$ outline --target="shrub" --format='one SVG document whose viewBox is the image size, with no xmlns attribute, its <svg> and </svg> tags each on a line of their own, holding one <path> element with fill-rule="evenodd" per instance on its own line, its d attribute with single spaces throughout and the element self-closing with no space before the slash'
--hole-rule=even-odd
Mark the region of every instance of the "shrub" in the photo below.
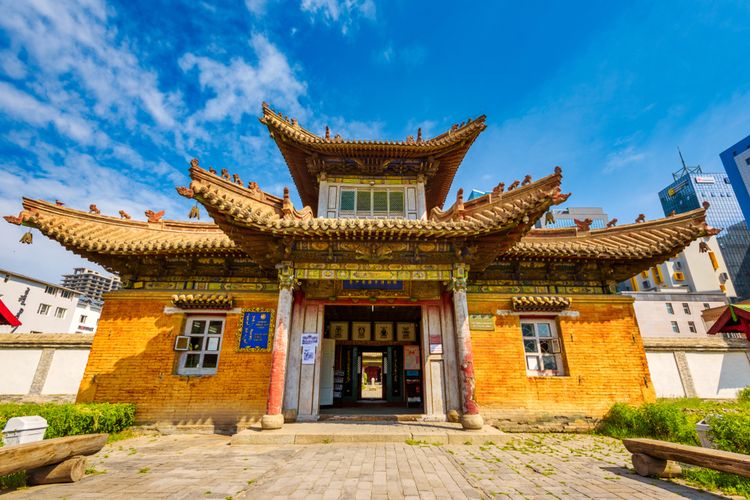
<svg viewBox="0 0 750 500">
<path fill-rule="evenodd" d="M 599 424 L 597 432 L 617 438 L 640 437 L 646 437 L 687 444 L 697 444 L 698 440 L 695 430 L 695 417 L 691 418 L 677 406 L 666 402 L 648 403 L 638 408 L 622 403 L 615 404 Z"/>
<path fill-rule="evenodd" d="M 750 454 L 750 415 L 737 413 L 724 413 L 726 414 L 708 417 L 708 422 L 710 425 L 709 434 L 715 446 L 720 449 L 728 451 L 746 454 Z"/>
<path fill-rule="evenodd" d="M 739 403 L 750 403 L 750 386 L 748 386 L 738 392 L 737 397 Z"/>
<path fill-rule="evenodd" d="M 41 404 L 27 404 L 5 403 L 0 405 L 0 430 L 4 427 L 8 419 L 18 416 L 40 415 L 48 421 L 48 428 L 45 435 L 46 439 L 71 435 L 94 433 L 116 433 L 134 424 L 135 406 L 131 404 L 113 404 L 107 403 L 85 404 L 57 404 L 53 403 Z"/>
</svg>

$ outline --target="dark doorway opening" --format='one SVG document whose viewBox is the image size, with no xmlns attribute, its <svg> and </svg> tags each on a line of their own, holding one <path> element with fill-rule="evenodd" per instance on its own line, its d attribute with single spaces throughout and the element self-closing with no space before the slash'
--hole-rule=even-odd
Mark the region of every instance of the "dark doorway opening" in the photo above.
<svg viewBox="0 0 750 500">
<path fill-rule="evenodd" d="M 332 405 L 321 405 L 322 409 L 328 408 L 361 409 L 361 413 L 380 413 L 391 407 L 394 413 L 409 413 L 423 411 L 423 394 L 420 338 L 421 334 L 421 306 L 381 306 L 337 305 L 324 307 L 324 338 L 335 343 L 335 354 L 326 367 L 321 365 L 321 370 L 331 370 L 333 374 Z"/>
</svg>

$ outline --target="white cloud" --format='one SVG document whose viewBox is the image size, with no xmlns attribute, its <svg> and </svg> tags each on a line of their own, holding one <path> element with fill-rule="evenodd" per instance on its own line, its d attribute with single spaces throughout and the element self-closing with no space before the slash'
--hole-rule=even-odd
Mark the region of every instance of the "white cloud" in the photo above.
<svg viewBox="0 0 750 500">
<path fill-rule="evenodd" d="M 206 100 L 204 108 L 194 115 L 193 120 L 212 122 L 221 121 L 228 118 L 237 124 L 245 114 L 257 115 L 261 101 L 268 101 L 302 119 L 306 116 L 307 112 L 300 103 L 300 99 L 306 92 L 306 84 L 297 78 L 284 54 L 265 37 L 261 35 L 254 35 L 249 41 L 258 62 L 254 65 L 241 58 L 234 58 L 227 64 L 210 58 L 189 53 L 179 59 L 180 68 L 187 72 L 194 68 L 198 70 L 199 82 L 203 90 L 209 90 L 214 96 Z"/>
<path fill-rule="evenodd" d="M 96 126 L 78 116 L 62 112 L 54 107 L 40 101 L 34 97 L 19 90 L 7 83 L 0 82 L 0 110 L 15 119 L 36 126 L 44 126 L 48 124 L 53 124 L 58 132 L 84 145 L 90 145 L 96 143 L 103 145 L 108 142 L 105 135 L 96 131 Z"/>
<path fill-rule="evenodd" d="M 137 123 L 136 114 L 140 107 L 160 126 L 173 127 L 175 123 L 174 96 L 167 95 L 159 89 L 156 73 L 141 66 L 137 57 L 123 44 L 116 41 L 116 31 L 108 27 L 108 12 L 104 4 L 97 0 L 82 0 L 78 2 L 48 2 L 41 0 L 24 1 L 4 1 L 0 3 L 3 14 L 0 18 L 0 25 L 11 37 L 11 48 L 16 55 L 22 53 L 36 64 L 40 72 L 39 84 L 52 96 L 64 88 L 71 75 L 78 76 L 74 81 L 85 90 L 85 97 L 95 99 L 93 111 L 101 117 L 128 119 L 132 127 Z"/>
<path fill-rule="evenodd" d="M 266 11 L 267 4 L 267 0 L 245 0 L 245 5 L 249 12 L 255 15 L 260 16 L 264 15 Z"/>
<path fill-rule="evenodd" d="M 373 21 L 376 17 L 376 7 L 373 0 L 301 0 L 301 10 L 308 13 L 315 19 L 320 17 L 324 23 L 331 24 L 335 24 L 339 25 L 342 32 L 346 35 L 360 17 Z"/>
<path fill-rule="evenodd" d="M 645 153 L 638 151 L 632 145 L 608 154 L 603 170 L 604 173 L 610 173 L 623 168 L 632 166 L 645 160 L 647 156 Z"/>
</svg>

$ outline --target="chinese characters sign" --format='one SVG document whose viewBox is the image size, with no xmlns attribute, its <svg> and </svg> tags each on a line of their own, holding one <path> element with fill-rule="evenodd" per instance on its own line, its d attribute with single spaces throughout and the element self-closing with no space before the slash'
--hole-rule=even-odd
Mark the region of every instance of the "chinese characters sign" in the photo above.
<svg viewBox="0 0 750 500">
<path fill-rule="evenodd" d="M 268 310 L 254 309 L 243 309 L 242 321 L 240 327 L 240 334 L 239 349 L 244 351 L 261 352 L 266 352 L 271 351 L 273 342 L 273 322 L 274 312 L 272 309 Z"/>
</svg>

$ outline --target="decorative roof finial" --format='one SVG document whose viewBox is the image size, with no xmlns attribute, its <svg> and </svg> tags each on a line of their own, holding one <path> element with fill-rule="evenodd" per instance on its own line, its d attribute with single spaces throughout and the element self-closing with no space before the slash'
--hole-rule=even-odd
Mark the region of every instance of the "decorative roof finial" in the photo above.
<svg viewBox="0 0 750 500">
<path fill-rule="evenodd" d="M 326 125 L 325 130 L 325 138 L 326 140 L 330 140 L 330 129 L 328 125 Z"/>
<path fill-rule="evenodd" d="M 559 166 L 555 166 L 554 173 L 557 175 L 561 175 L 562 171 L 562 168 Z"/>
<path fill-rule="evenodd" d="M 581 220 L 574 218 L 574 222 L 576 225 L 578 230 L 585 232 L 590 231 L 590 227 L 593 222 L 592 218 L 587 218 L 583 220 Z"/>
<path fill-rule="evenodd" d="M 193 158 L 190 162 L 190 166 L 193 168 L 198 168 L 199 166 L 199 161 L 197 158 Z"/>
<path fill-rule="evenodd" d="M 419 127 L 417 133 L 417 142 L 422 142 L 422 131 L 421 127 Z"/>
<path fill-rule="evenodd" d="M 708 210 L 709 206 L 710 208 L 710 203 L 706 200 L 704 201 L 703 201 L 702 205 L 705 210 Z"/>
<path fill-rule="evenodd" d="M 508 191 L 511 191 L 515 189 L 520 183 L 520 181 L 519 180 L 515 180 L 509 187 L 508 185 Z"/>
<path fill-rule="evenodd" d="M 521 184 L 521 186 L 524 186 L 531 183 L 532 177 L 532 176 L 527 174 L 524 178 Z"/>
<path fill-rule="evenodd" d="M 242 186 L 244 185 L 240 177 L 236 172 L 232 177 L 233 181 L 234 182 L 239 185 Z"/>
<path fill-rule="evenodd" d="M 158 212 L 154 212 L 151 210 L 146 210 L 145 213 L 149 223 L 156 223 L 161 222 L 161 218 L 164 216 L 165 212 L 166 211 L 162 210 Z"/>
<path fill-rule="evenodd" d="M 122 220 L 123 219 L 130 220 L 131 218 L 131 217 L 127 212 L 123 210 L 119 210 L 119 214 Z"/>
<path fill-rule="evenodd" d="M 500 182 L 495 188 L 494 187 L 492 193 L 493 195 L 497 195 L 502 194 L 505 188 L 505 184 L 504 182 Z"/>
<path fill-rule="evenodd" d="M 646 217 L 645 214 L 638 214 L 640 215 L 636 218 L 635 223 L 643 223 L 646 221 Z"/>
<path fill-rule="evenodd" d="M 56 199 L 55 202 L 56 205 L 61 207 L 65 205 L 62 201 Z"/>
<path fill-rule="evenodd" d="M 230 175 L 227 169 L 226 168 L 222 168 L 221 171 L 221 177 L 226 180 L 231 180 Z"/>
<path fill-rule="evenodd" d="M 95 204 L 90 204 L 89 211 L 90 214 L 94 214 L 99 215 L 101 214 L 101 212 Z"/>
<path fill-rule="evenodd" d="M 616 226 L 618 219 L 616 218 L 612 218 L 606 225 L 606 227 L 609 228 Z"/>
</svg>

